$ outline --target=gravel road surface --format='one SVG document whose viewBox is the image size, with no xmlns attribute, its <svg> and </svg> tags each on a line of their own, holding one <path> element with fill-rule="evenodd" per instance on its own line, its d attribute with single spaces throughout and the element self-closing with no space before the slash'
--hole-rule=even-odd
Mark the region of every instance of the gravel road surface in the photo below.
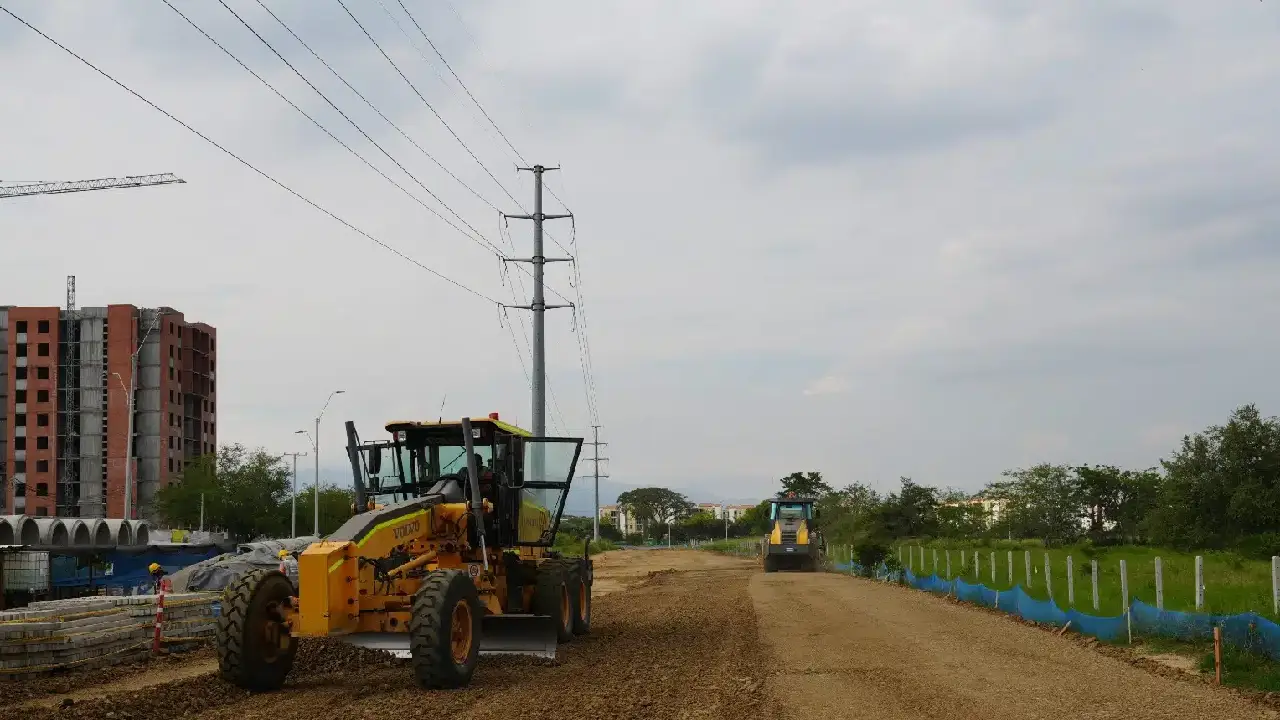
<svg viewBox="0 0 1280 720">
<path fill-rule="evenodd" d="M 984 720 L 1081 719 L 1141 720 L 1203 718 L 1242 720 L 1280 717 L 1277 713 L 1209 686 L 1158 676 L 1044 631 L 903 587 L 833 574 L 797 573 L 758 574 L 751 577 L 750 588 L 761 632 L 778 665 L 767 681 L 771 695 L 779 700 L 784 718 L 874 718 L 878 720 L 907 720 L 977 718 Z"/>
<path fill-rule="evenodd" d="M 304 642 L 288 684 L 280 692 L 252 695 L 220 681 L 209 650 L 132 666 L 0 686 L 0 705 L 28 719 L 161 720 L 337 720 L 427 716 L 444 718 L 669 719 L 843 718 L 979 720 L 1031 719 L 1280 718 L 1279 714 L 1213 687 L 1161 677 L 1052 634 L 908 589 L 839 575 L 808 573 L 761 574 L 756 562 L 699 552 L 656 550 L 607 553 L 598 557 L 594 633 L 562 647 L 555 663 L 521 658 L 484 658 L 471 686 L 461 691 L 425 693 L 414 686 L 406 663 L 332 641 Z"/>
</svg>

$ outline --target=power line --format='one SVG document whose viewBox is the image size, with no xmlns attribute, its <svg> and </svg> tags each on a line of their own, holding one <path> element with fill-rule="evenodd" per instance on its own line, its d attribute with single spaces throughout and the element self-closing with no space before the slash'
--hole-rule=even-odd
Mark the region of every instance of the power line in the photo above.
<svg viewBox="0 0 1280 720">
<path fill-rule="evenodd" d="M 427 100 L 417 88 L 402 71 L 365 27 L 348 8 L 344 0 L 336 0 L 366 37 L 409 86 L 413 92 L 454 138 L 496 184 L 510 197 L 510 193 L 506 189 L 488 168 Z"/>
<path fill-rule="evenodd" d="M 580 361 L 584 376 L 584 385 L 589 413 L 593 422 L 598 421 L 598 397 L 588 336 L 588 322 L 583 295 L 580 267 L 577 260 L 576 225 L 571 240 L 572 251 L 564 246 L 548 232 L 548 237 L 565 252 L 576 259 L 573 264 L 576 305 L 581 307 L 582 317 L 581 331 L 578 327 L 576 311 L 574 318 L 574 330 L 579 346 Z M 477 108 L 515 155 L 525 166 L 529 164 L 452 67 L 402 0 L 396 0 L 424 40 Z M 571 217 L 567 202 L 558 196 L 551 188 L 546 188 L 564 207 Z M 401 25 L 384 6 L 382 0 L 377 1 L 403 34 Z M 499 183 L 505 193 L 524 212 L 529 212 Z M 418 51 L 424 62 L 431 63 Z M 453 14 L 458 15 L 455 8 Z"/>
<path fill-rule="evenodd" d="M 436 158 L 423 148 L 372 103 L 303 40 L 261 0 L 255 0 L 261 7 L 332 74 L 419 151 L 432 162 L 474 196 L 495 210 L 500 210 L 494 204 L 484 197 L 440 163 Z"/>
<path fill-rule="evenodd" d="M 223 1 L 218 1 L 291 69 L 359 132 L 447 210 L 476 235 L 469 235 L 373 164 L 282 93 L 272 84 L 248 66 L 201 27 L 178 9 L 168 0 L 161 0 L 164 4 L 278 97 L 309 120 L 320 130 L 409 197 L 451 227 L 483 247 L 485 242 L 479 233 L 397 161 L 302 75 L 263 38 Z"/>
<path fill-rule="evenodd" d="M 484 294 L 425 265 L 359 228 L 291 188 L 177 117 L 57 41 L 5 7 L 0 6 L 0 10 L 100 75 L 214 147 L 226 154 L 258 175 L 269 181 L 327 216 L 385 249 L 439 278 L 479 298 L 496 305 L 501 304 Z"/>
<path fill-rule="evenodd" d="M 218 1 L 302 80 L 349 123 L 448 211 L 475 234 L 469 235 L 428 206 L 331 133 L 312 117 L 287 98 L 268 82 L 247 66 L 206 32 L 170 4 L 168 0 L 162 0 L 192 26 L 282 99 L 368 166 L 418 203 L 472 241 L 488 249 L 499 258 L 503 258 L 503 252 L 420 181 L 375 141 L 286 59 L 250 25 L 221 0 Z M 261 1 L 256 0 L 260 6 L 342 82 L 425 155 L 471 193 L 494 209 L 499 209 L 457 177 L 420 146 L 348 82 Z M 553 287 L 546 286 L 551 293 L 568 302 L 567 298 Z M 529 274 L 528 269 L 520 268 L 522 272 Z"/>
<path fill-rule="evenodd" d="M 406 6 L 402 0 L 397 0 L 397 2 L 439 59 L 471 100 L 476 106 L 506 144 L 519 159 L 523 165 L 528 166 L 529 164 L 511 142 L 458 75 L 430 39 L 416 19 Z"/>
</svg>

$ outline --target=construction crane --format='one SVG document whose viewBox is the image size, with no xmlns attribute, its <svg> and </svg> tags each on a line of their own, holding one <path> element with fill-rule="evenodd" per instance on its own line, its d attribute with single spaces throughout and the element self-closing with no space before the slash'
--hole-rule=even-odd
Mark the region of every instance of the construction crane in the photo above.
<svg viewBox="0 0 1280 720">
<path fill-rule="evenodd" d="M 170 173 L 75 181 L 30 183 L 5 186 L 0 185 L 0 199 L 37 195 L 58 194 L 86 191 L 146 187 L 169 184 L 185 184 L 185 180 L 181 179 Z"/>
</svg>

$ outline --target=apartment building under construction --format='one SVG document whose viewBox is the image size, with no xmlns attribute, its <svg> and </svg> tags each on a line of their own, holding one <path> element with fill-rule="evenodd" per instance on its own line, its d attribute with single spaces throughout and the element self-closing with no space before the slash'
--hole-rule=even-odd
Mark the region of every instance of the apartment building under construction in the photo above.
<svg viewBox="0 0 1280 720">
<path fill-rule="evenodd" d="M 147 518 L 153 513 L 155 494 L 180 472 L 185 462 L 216 449 L 216 331 L 206 324 L 187 322 L 181 312 L 168 307 L 141 308 L 131 305 L 75 308 L 73 284 L 69 286 L 67 308 L 0 306 L 0 487 L 0 514 L 121 518 L 124 511 L 124 493 L 127 463 L 132 463 L 132 518 Z M 129 437 L 132 410 L 132 443 Z"/>
</svg>

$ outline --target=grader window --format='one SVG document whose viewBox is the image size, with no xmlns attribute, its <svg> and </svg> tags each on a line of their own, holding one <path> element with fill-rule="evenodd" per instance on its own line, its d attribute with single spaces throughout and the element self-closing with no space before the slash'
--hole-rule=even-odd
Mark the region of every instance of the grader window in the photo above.
<svg viewBox="0 0 1280 720">
<path fill-rule="evenodd" d="M 808 519 L 811 517 L 810 512 L 811 505 L 804 503 L 776 503 L 773 505 L 774 511 L 774 519 Z"/>
</svg>

